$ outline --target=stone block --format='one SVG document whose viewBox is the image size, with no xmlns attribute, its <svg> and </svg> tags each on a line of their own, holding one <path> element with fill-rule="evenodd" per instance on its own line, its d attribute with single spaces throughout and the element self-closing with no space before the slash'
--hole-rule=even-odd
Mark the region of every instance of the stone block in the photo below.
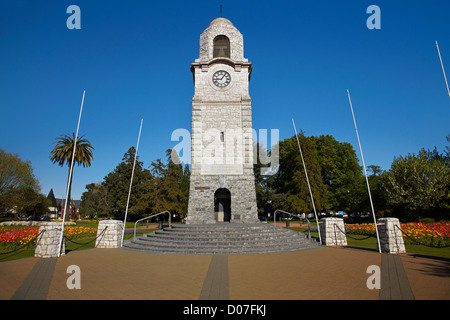
<svg viewBox="0 0 450 320">
<path fill-rule="evenodd" d="M 97 234 L 96 244 L 96 248 L 116 248 L 121 247 L 122 238 L 123 232 L 123 221 L 115 220 L 103 220 L 99 222 Z"/>
<path fill-rule="evenodd" d="M 320 229 L 322 244 L 329 246 L 347 246 L 347 241 L 345 231 L 344 220 L 340 218 L 330 217 L 320 219 Z"/>
<path fill-rule="evenodd" d="M 44 258 L 58 257 L 59 256 L 58 252 L 60 247 L 61 237 L 62 223 L 58 222 L 41 222 L 40 225 L 38 238 L 34 256 Z M 61 251 L 61 255 L 65 255 L 65 240 L 63 237 L 62 242 Z"/>
<path fill-rule="evenodd" d="M 398 218 L 381 218 L 377 220 L 377 225 L 380 243 L 381 248 L 381 252 L 393 254 L 402 253 L 406 253 L 406 251 L 401 230 L 400 222 Z"/>
</svg>

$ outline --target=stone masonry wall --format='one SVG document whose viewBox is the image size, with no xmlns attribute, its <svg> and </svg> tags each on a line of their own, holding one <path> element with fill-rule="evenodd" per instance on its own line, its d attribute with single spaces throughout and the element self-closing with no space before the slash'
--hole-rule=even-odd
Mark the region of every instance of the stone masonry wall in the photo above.
<svg viewBox="0 0 450 320">
<path fill-rule="evenodd" d="M 231 59 L 238 61 L 247 61 L 244 57 L 244 53 L 243 36 L 235 26 L 228 20 L 224 18 L 218 18 L 213 20 L 200 36 L 200 45 L 199 60 L 209 60 L 213 58 L 213 42 L 214 38 L 218 35 L 223 35 L 227 36 L 232 44 L 230 54 Z"/>
<path fill-rule="evenodd" d="M 96 244 L 96 248 L 117 248 L 121 246 L 122 237 L 123 231 L 123 221 L 115 220 L 103 220 L 99 222 L 97 234 Z"/>
<path fill-rule="evenodd" d="M 39 234 L 35 251 L 35 256 L 44 258 L 59 257 L 58 253 L 61 239 L 61 235 L 62 223 L 58 222 L 40 222 Z M 62 248 L 61 255 L 65 255 L 65 239 L 63 238 Z"/>
<path fill-rule="evenodd" d="M 200 35 L 200 56 L 191 67 L 194 77 L 195 93 L 192 100 L 191 163 L 191 175 L 187 223 L 214 223 L 218 221 L 214 208 L 214 194 L 220 188 L 226 188 L 231 194 L 231 222 L 245 223 L 258 221 L 253 166 L 253 144 L 251 99 L 248 92 L 251 64 L 243 55 L 243 36 L 228 19 L 218 18 L 212 22 L 206 30 Z M 226 35 L 230 41 L 231 57 L 222 59 L 213 57 L 213 39 L 219 35 Z M 217 87 L 212 80 L 214 73 L 222 70 L 228 72 L 231 78 L 230 84 L 225 87 Z"/>
<path fill-rule="evenodd" d="M 347 241 L 346 237 L 345 232 L 344 220 L 340 218 L 330 217 L 320 219 L 320 228 L 322 244 L 329 246 L 347 246 Z"/>
<path fill-rule="evenodd" d="M 380 242 L 381 248 L 381 252 L 396 254 L 399 253 L 405 253 L 406 251 L 401 230 L 398 229 L 401 228 L 400 224 L 399 219 L 395 218 L 381 218 L 377 220 L 377 224 Z"/>
<path fill-rule="evenodd" d="M 220 176 L 198 175 L 196 176 L 191 176 L 188 219 L 186 223 L 193 224 L 217 223 L 217 218 L 214 212 L 214 195 L 218 188 L 225 188 L 229 190 L 231 194 L 231 223 L 253 223 L 258 221 L 254 178 L 242 176 Z"/>
</svg>

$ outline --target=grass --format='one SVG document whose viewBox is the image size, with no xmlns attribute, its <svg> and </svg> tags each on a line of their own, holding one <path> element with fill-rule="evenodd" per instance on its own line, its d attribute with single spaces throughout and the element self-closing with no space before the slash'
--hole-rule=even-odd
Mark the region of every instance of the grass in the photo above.
<svg viewBox="0 0 450 320">
<path fill-rule="evenodd" d="M 77 250 L 89 249 L 95 247 L 95 242 L 94 237 L 90 237 L 83 239 L 76 239 L 72 242 L 65 239 L 66 249 L 66 253 Z M 28 248 L 24 248 L 20 250 L 10 253 L 6 254 L 0 254 L 0 262 L 30 257 L 34 257 L 35 246 Z M 98 228 L 98 221 L 93 220 L 89 221 L 76 222 L 77 226 L 89 228 Z M 141 229 L 137 235 L 138 236 L 143 233 L 149 233 L 153 232 L 159 229 Z M 126 229 L 129 229 L 133 230 L 135 224 L 132 222 L 126 222 Z M 125 233 L 124 238 L 125 240 L 129 239 L 133 237 L 133 233 Z M 146 226 L 159 225 L 156 223 L 143 223 L 136 226 Z M 0 247 L 0 252 L 12 250 L 11 248 L 5 249 Z M 18 226 L 12 227 L 3 227 L 6 228 L 22 228 Z"/>
<path fill-rule="evenodd" d="M 413 245 L 407 244 L 405 245 L 407 253 L 417 254 L 450 259 L 450 247 L 446 248 L 434 248 L 421 245 Z M 351 235 L 351 238 L 347 235 L 347 245 L 353 247 L 367 248 L 370 249 L 377 250 L 377 241 L 376 237 L 367 237 L 363 235 Z M 94 248 L 95 244 L 92 238 L 75 240 L 76 244 L 66 240 L 66 251 L 68 252 L 76 250 L 80 250 Z M 0 262 L 34 256 L 34 247 L 28 249 L 24 249 L 10 254 L 0 255 Z M 77 226 L 81 226 L 91 228 L 98 228 L 98 221 L 94 220 L 86 222 L 77 222 Z M 289 229 L 307 234 L 306 228 L 300 228 L 290 227 Z M 126 229 L 134 230 L 134 222 L 126 222 Z M 154 228 L 150 229 L 140 229 L 139 231 L 143 233 L 149 233 L 158 230 Z M 145 222 L 137 226 L 157 226 L 157 223 L 147 223 Z M 124 239 L 126 240 L 133 237 L 133 233 L 126 233 Z M 311 232 L 311 236 L 318 238 L 319 236 L 317 232 Z M 315 223 L 311 223 L 312 227 L 316 225 Z M 363 240 L 356 240 L 358 238 Z"/>
<path fill-rule="evenodd" d="M 423 255 L 442 258 L 450 259 L 450 247 L 443 248 L 439 248 L 429 247 L 421 245 L 417 245 L 405 244 L 406 251 L 407 253 Z M 377 237 L 368 237 L 364 235 L 353 235 L 347 236 L 347 246 L 365 248 L 377 250 Z M 289 228 L 289 229 L 307 234 L 309 233 L 303 228 Z M 318 232 L 311 232 L 311 236 L 318 238 L 319 236 Z M 364 239 L 362 240 L 356 240 L 358 239 Z"/>
</svg>

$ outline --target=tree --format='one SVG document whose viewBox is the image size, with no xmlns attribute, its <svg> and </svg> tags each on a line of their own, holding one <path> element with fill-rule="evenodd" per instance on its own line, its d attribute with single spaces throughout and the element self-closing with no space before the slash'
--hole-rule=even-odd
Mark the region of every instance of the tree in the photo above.
<svg viewBox="0 0 450 320">
<path fill-rule="evenodd" d="M 370 208 L 370 204 L 365 186 L 365 179 L 355 151 L 349 143 L 337 141 L 333 136 L 329 135 L 306 137 L 304 132 L 300 132 L 299 139 L 316 208 L 320 211 L 335 210 L 344 210 L 348 212 L 358 212 Z M 260 209 L 265 206 L 267 202 L 275 203 L 287 210 L 299 213 L 312 211 L 313 207 L 302 161 L 295 136 L 284 140 L 279 143 L 279 165 L 277 174 L 265 178 L 260 176 L 256 165 L 255 170 L 256 190 L 258 204 Z"/>
<path fill-rule="evenodd" d="M 68 199 L 66 199 L 70 205 L 71 195 L 71 189 L 73 174 L 70 178 L 70 167 L 72 162 L 74 145 L 76 141 L 76 149 L 75 153 L 74 162 L 79 165 L 83 165 L 83 167 L 90 167 L 93 159 L 93 151 L 94 149 L 89 141 L 83 138 L 83 136 L 76 139 L 74 132 L 71 137 L 67 135 L 62 135 L 56 139 L 55 147 L 53 149 L 50 154 L 50 158 L 53 164 L 58 163 L 62 168 L 66 163 L 69 167 L 68 182 L 69 186 Z"/>
<path fill-rule="evenodd" d="M 361 166 L 359 165 L 356 153 L 351 144 L 337 141 L 332 135 L 323 135 L 322 136 L 309 138 L 313 142 L 316 153 L 316 159 L 320 166 L 320 170 L 323 182 L 326 186 L 328 204 L 330 209 L 339 210 L 344 210 L 348 212 L 359 211 L 360 204 L 364 189 L 363 183 L 364 183 Z"/>
<path fill-rule="evenodd" d="M 386 191 L 383 185 L 383 179 L 384 171 L 379 166 L 373 165 L 369 165 L 367 168 L 370 174 L 368 177 L 371 193 L 372 200 L 374 205 L 375 212 L 380 212 L 382 213 L 386 211 L 387 207 L 387 196 Z M 363 199 L 363 204 L 366 204 L 366 207 L 361 209 L 369 211 L 368 205 L 370 200 L 366 190 L 366 195 Z"/>
<path fill-rule="evenodd" d="M 105 206 L 105 213 L 110 216 L 116 216 L 125 214 L 131 178 L 136 150 L 133 146 L 124 155 L 121 163 L 118 164 L 115 169 L 106 176 L 102 184 L 104 188 L 102 194 L 105 198 L 104 204 Z M 137 156 L 134 172 L 131 192 L 128 212 L 130 215 L 134 215 L 147 213 L 149 209 L 147 205 L 139 203 L 139 200 L 142 196 L 142 194 L 148 192 L 146 183 L 153 178 L 149 170 L 143 168 L 143 162 L 139 161 L 139 156 Z"/>
<path fill-rule="evenodd" d="M 417 220 L 422 217 L 432 217 L 436 219 L 448 219 L 450 216 L 450 167 L 443 159 L 431 158 L 425 150 L 421 150 L 417 156 L 413 154 L 409 154 L 405 157 L 400 156 L 393 161 L 390 171 L 383 174 L 383 181 L 387 196 L 387 202 L 393 209 L 395 215 L 407 220 Z"/>
<path fill-rule="evenodd" d="M 287 206 L 286 210 L 295 213 L 311 212 L 313 209 L 312 203 L 303 165 L 298 146 L 296 136 L 284 140 L 279 143 L 279 169 L 273 180 L 272 186 L 278 194 L 285 194 L 285 197 Z M 321 210 L 327 208 L 326 187 L 322 181 L 320 164 L 317 159 L 317 153 L 310 138 L 309 140 L 302 131 L 298 136 L 302 150 L 303 155 L 312 192 L 316 209 Z"/>
<path fill-rule="evenodd" d="M 99 216 L 106 216 L 106 196 L 105 198 L 106 193 L 105 186 L 101 183 L 92 183 L 85 186 L 87 190 L 82 194 L 80 206 L 80 214 L 87 216 L 99 218 Z"/>
<path fill-rule="evenodd" d="M 25 204 L 23 196 L 24 194 L 24 190 L 30 190 L 37 194 L 40 192 L 39 182 L 33 173 L 33 170 L 30 162 L 21 160 L 18 154 L 9 153 L 0 148 L 0 212 L 4 212 L 13 209 L 22 208 L 20 203 Z"/>
<path fill-rule="evenodd" d="M 37 217 L 42 215 L 46 213 L 51 203 L 49 199 L 32 188 L 27 187 L 25 188 L 21 188 L 17 194 L 15 201 L 17 211 L 22 215 L 28 216 L 32 216 L 32 215 Z"/>
<path fill-rule="evenodd" d="M 175 150 L 166 149 L 167 163 L 165 164 L 159 159 L 153 161 L 150 167 L 153 177 L 152 181 L 147 181 L 146 185 L 148 192 L 143 195 L 140 202 L 145 203 L 149 205 L 153 213 L 166 211 L 170 211 L 172 214 L 176 214 L 183 218 L 186 214 L 188 205 L 190 177 L 190 171 L 187 165 L 183 167 Z"/>
<path fill-rule="evenodd" d="M 280 203 L 281 202 L 276 200 L 280 197 L 272 187 L 274 178 L 273 175 L 265 175 L 261 174 L 261 168 L 265 166 L 259 161 L 256 163 L 254 163 L 253 168 L 255 180 L 255 186 L 256 198 L 258 210 L 258 215 L 266 216 L 269 212 L 273 212 L 275 210 L 272 208 L 279 209 L 286 208 L 286 202 Z M 256 154 L 260 155 L 264 158 L 268 159 L 270 155 L 270 151 L 267 150 L 262 144 L 258 143 L 254 143 L 253 147 L 256 152 Z"/>
</svg>

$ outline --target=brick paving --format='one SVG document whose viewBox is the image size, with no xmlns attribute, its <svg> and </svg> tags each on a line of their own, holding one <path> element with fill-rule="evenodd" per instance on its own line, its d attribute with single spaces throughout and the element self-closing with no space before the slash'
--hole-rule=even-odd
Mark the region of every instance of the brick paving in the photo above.
<svg viewBox="0 0 450 320">
<path fill-rule="evenodd" d="M 343 247 L 323 247 L 317 249 L 275 254 L 218 256 L 202 255 L 197 256 L 153 254 L 120 249 L 90 249 L 71 252 L 57 259 L 56 264 L 42 262 L 48 259 L 28 258 L 12 261 L 0 262 L 0 299 L 95 300 L 200 300 L 208 299 L 255 300 L 335 300 L 424 299 L 450 299 L 450 263 L 448 259 L 435 259 L 409 254 L 383 256 L 376 251 Z M 366 282 L 369 276 L 366 272 L 369 265 L 381 266 L 382 282 L 390 284 L 380 290 L 367 288 Z M 78 265 L 81 271 L 81 289 L 68 290 L 66 283 L 70 274 L 65 272 L 70 265 Z M 40 288 L 35 296 L 27 296 L 25 292 L 32 292 L 36 287 Z"/>
</svg>

